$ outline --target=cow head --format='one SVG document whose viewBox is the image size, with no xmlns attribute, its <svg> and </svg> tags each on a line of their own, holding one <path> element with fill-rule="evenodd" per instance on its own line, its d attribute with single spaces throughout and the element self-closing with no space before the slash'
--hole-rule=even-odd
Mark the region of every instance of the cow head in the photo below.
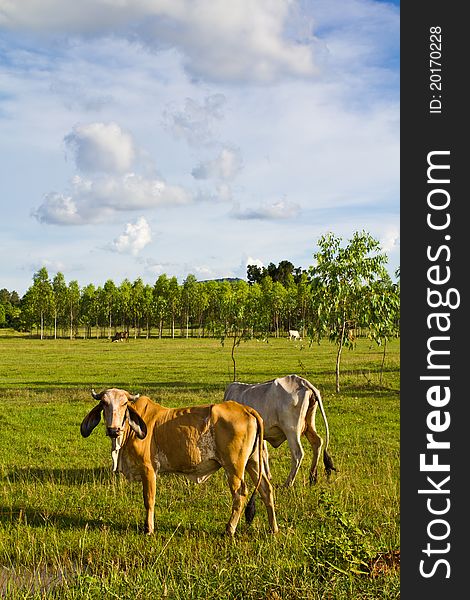
<svg viewBox="0 0 470 600">
<path fill-rule="evenodd" d="M 146 424 L 129 402 L 137 399 L 139 394 L 133 395 L 126 391 L 115 388 L 111 388 L 98 393 L 92 390 L 92 397 L 99 402 L 88 414 L 84 419 L 81 424 L 80 430 L 83 437 L 88 437 L 100 421 L 102 411 L 106 429 L 106 434 L 112 438 L 117 438 L 125 431 L 126 422 L 141 440 L 146 437 L 147 431 Z"/>
</svg>

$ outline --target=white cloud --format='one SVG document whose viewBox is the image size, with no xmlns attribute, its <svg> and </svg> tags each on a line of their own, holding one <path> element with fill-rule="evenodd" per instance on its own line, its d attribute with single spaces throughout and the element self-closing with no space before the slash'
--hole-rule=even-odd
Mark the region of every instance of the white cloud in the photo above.
<svg viewBox="0 0 470 600">
<path fill-rule="evenodd" d="M 214 277 L 214 273 L 213 269 L 205 265 L 201 265 L 199 266 L 195 266 L 193 270 L 195 275 L 197 276 L 198 280 L 208 279 Z"/>
<path fill-rule="evenodd" d="M 64 33 L 90 36 L 131 35 L 158 51 L 165 45 L 177 48 L 183 55 L 187 70 L 195 76 L 218 81 L 250 81 L 273 82 L 284 76 L 311 76 L 315 71 L 312 50 L 315 38 L 301 24 L 295 13 L 296 4 L 288 0 L 239 0 L 232 2 L 221 0 L 125 0 L 110 4 L 109 0 L 84 0 L 80 2 L 64 4 L 63 0 L 23 0 L 20 4 L 10 1 L 5 2 L 0 16 L 0 26 L 16 31 L 26 30 L 43 34 Z M 287 28 L 292 30 L 290 40 L 284 35 Z"/>
<path fill-rule="evenodd" d="M 146 259 L 144 263 L 144 267 L 147 272 L 153 276 L 157 276 L 169 272 L 168 268 L 169 264 L 167 263 L 160 262 L 156 260 L 152 259 Z"/>
<path fill-rule="evenodd" d="M 192 170 L 192 174 L 195 179 L 218 179 L 224 181 L 233 179 L 240 171 L 242 167 L 242 160 L 240 151 L 238 149 L 234 148 L 225 147 L 215 159 L 200 163 L 199 165 Z"/>
<path fill-rule="evenodd" d="M 263 262 L 259 259 L 248 256 L 243 262 L 242 260 L 242 266 L 244 266 L 246 271 L 246 269 L 249 265 L 253 265 L 262 268 L 265 266 Z"/>
<path fill-rule="evenodd" d="M 216 193 L 215 191 L 216 196 L 215 196 L 218 201 L 223 202 L 231 202 L 233 199 L 232 191 L 231 186 L 225 183 L 222 183 L 216 187 Z"/>
<path fill-rule="evenodd" d="M 397 228 L 393 228 L 388 230 L 381 234 L 379 239 L 382 251 L 388 254 L 389 253 L 398 249 L 400 245 L 400 236 L 399 232 Z"/>
<path fill-rule="evenodd" d="M 64 138 L 67 148 L 74 154 L 75 162 L 79 170 L 85 173 L 103 172 L 108 173 L 126 173 L 131 169 L 135 156 L 134 144 L 131 135 L 123 131 L 117 123 L 106 123 L 96 122 L 88 124 L 75 126 L 72 132 Z"/>
<path fill-rule="evenodd" d="M 151 229 L 148 223 L 144 217 L 140 217 L 135 223 L 128 223 L 125 228 L 124 232 L 115 239 L 111 245 L 111 249 L 119 253 L 128 253 L 136 257 L 140 252 L 141 250 L 151 242 L 152 236 Z"/>
<path fill-rule="evenodd" d="M 67 191 L 62 193 L 53 191 L 45 195 L 43 201 L 38 208 L 31 212 L 39 222 L 60 225 L 79 225 L 102 222 L 112 217 L 116 212 L 151 209 L 164 205 L 177 205 L 186 204 L 192 200 L 192 195 L 181 187 L 169 185 L 160 177 L 143 176 L 131 170 L 134 165 L 137 152 L 131 135 L 122 131 L 119 125 L 113 122 L 109 124 L 99 123 L 77 126 L 64 138 L 68 147 L 73 151 L 76 165 L 83 175 L 73 175 Z M 139 150 L 139 155 L 147 161 L 146 153 Z"/>
<path fill-rule="evenodd" d="M 62 225 L 73 225 L 82 224 L 83 220 L 78 211 L 77 206 L 73 198 L 56 192 L 49 192 L 44 198 L 42 203 L 32 214 L 39 222 Z"/>
<path fill-rule="evenodd" d="M 77 175 L 71 180 L 71 188 L 67 194 L 52 192 L 46 195 L 42 203 L 32 214 L 41 222 L 60 225 L 79 225 L 102 222 L 113 217 L 117 212 L 151 209 L 164 205 L 180 205 L 188 203 L 192 200 L 192 196 L 181 187 L 169 185 L 160 179 L 149 179 L 134 173 L 128 173 L 122 176 L 101 175 L 93 179 L 83 178 Z"/>
<path fill-rule="evenodd" d="M 205 144 L 211 141 L 213 137 L 213 133 L 212 129 L 214 121 L 219 120 L 224 116 L 222 110 L 227 100 L 223 94 L 218 93 L 206 97 L 202 104 L 191 98 L 186 98 L 184 108 L 180 110 L 174 106 L 168 106 L 164 112 L 164 122 L 167 129 L 177 138 L 181 138 L 191 145 L 200 145 Z"/>
<path fill-rule="evenodd" d="M 38 271 L 41 267 L 46 267 L 50 276 L 53 273 L 63 272 L 65 268 L 64 262 L 59 260 L 51 260 L 47 258 L 43 258 L 35 261 L 31 266 L 31 271 Z"/>
<path fill-rule="evenodd" d="M 257 208 L 233 210 L 232 216 L 237 219 L 246 220 L 252 220 L 256 219 L 263 220 L 280 220 L 294 218 L 300 213 L 300 206 L 296 203 L 282 200 L 272 203 L 266 203 L 259 205 Z"/>
<path fill-rule="evenodd" d="M 283 34 L 290 19 L 292 3 L 288 0 L 270 0 L 262 2 L 258 0 L 242 0 L 228 3 L 224 0 L 185 0 L 178 3 L 178 10 L 173 13 L 174 28 L 167 28 L 163 22 L 157 21 L 151 31 L 157 40 L 161 36 L 170 43 L 175 44 L 182 50 L 187 70 L 198 77 L 218 81 L 248 81 L 273 82 L 285 76 L 293 76 L 308 77 L 315 73 L 312 50 L 313 36 L 303 42 L 288 40 Z"/>
</svg>

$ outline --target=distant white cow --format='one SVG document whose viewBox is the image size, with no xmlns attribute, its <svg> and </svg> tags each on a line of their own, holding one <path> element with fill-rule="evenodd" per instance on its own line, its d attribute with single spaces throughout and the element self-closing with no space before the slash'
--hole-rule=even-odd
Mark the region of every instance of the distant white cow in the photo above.
<svg viewBox="0 0 470 600">
<path fill-rule="evenodd" d="M 289 340 L 293 340 L 291 339 L 297 340 L 301 340 L 301 338 L 298 330 L 289 330 Z"/>
<path fill-rule="evenodd" d="M 332 470 L 336 470 L 330 457 L 327 452 L 329 441 L 329 429 L 319 390 L 312 385 L 309 381 L 299 376 L 292 374 L 263 383 L 253 384 L 234 382 L 228 385 L 225 392 L 224 400 L 233 400 L 253 408 L 260 414 L 264 422 L 265 455 L 264 459 L 266 471 L 269 477 L 269 467 L 266 440 L 276 449 L 287 439 L 291 454 L 291 470 L 285 482 L 286 487 L 292 486 L 304 455 L 300 439 L 301 435 L 305 434 L 313 450 L 313 458 L 310 470 L 310 483 L 316 483 L 317 477 L 317 467 L 323 440 L 317 433 L 315 429 L 315 414 L 318 405 L 324 421 L 326 433 L 326 439 L 323 455 L 323 461 L 328 479 Z"/>
</svg>

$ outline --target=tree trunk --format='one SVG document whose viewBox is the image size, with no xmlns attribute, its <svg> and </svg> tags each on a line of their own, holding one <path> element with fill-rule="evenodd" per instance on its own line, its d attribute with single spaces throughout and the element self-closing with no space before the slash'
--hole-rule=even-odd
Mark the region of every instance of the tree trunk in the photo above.
<svg viewBox="0 0 470 600">
<path fill-rule="evenodd" d="M 235 350 L 237 338 L 235 334 L 234 334 L 232 347 L 231 352 L 231 356 L 233 364 L 233 381 L 236 381 L 236 362 L 234 352 L 235 354 Z"/>
<path fill-rule="evenodd" d="M 387 339 L 385 339 L 384 343 L 384 347 L 383 351 L 381 367 L 380 371 L 380 375 L 379 382 L 381 386 L 382 384 L 382 379 L 384 366 L 385 360 L 386 351 L 387 343 Z"/>
<path fill-rule="evenodd" d="M 345 333 L 345 329 L 346 323 L 347 322 L 343 321 L 339 346 L 336 361 L 336 392 L 339 393 L 340 391 L 340 385 L 339 381 L 340 377 L 340 364 L 341 356 L 343 345 Z"/>
</svg>

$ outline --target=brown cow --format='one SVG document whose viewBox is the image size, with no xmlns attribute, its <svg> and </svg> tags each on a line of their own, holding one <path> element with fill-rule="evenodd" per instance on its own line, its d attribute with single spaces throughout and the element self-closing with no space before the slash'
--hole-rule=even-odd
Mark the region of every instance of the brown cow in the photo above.
<svg viewBox="0 0 470 600">
<path fill-rule="evenodd" d="M 129 341 L 129 332 L 127 331 L 122 331 L 124 332 L 116 331 L 111 340 L 112 342 L 121 341 Z"/>
<path fill-rule="evenodd" d="M 246 469 L 255 484 L 255 488 L 245 510 L 245 514 L 248 524 L 253 520 L 255 508 L 255 495 L 258 490 L 267 509 L 269 524 L 273 534 L 278 531 L 275 513 L 273 491 L 264 471 L 262 457 L 263 435 L 263 421 L 255 410 L 234 402 L 182 408 L 167 408 L 155 403 L 146 396 L 140 396 L 132 406 L 128 401 L 136 397 L 123 390 L 114 388 L 105 390 L 98 394 L 92 392 L 93 397 L 100 402 L 84 419 L 81 425 L 81 434 L 86 438 L 99 422 L 102 411 L 108 435 L 113 438 L 122 438 L 118 461 L 118 471 L 123 473 L 129 481 L 142 481 L 144 502 L 146 510 L 145 531 L 150 534 L 154 532 L 154 512 L 157 472 L 178 473 L 200 484 L 221 467 L 225 469 L 232 497 L 232 513 L 226 527 L 226 534 L 233 536 L 249 491 L 243 477 Z"/>
</svg>

